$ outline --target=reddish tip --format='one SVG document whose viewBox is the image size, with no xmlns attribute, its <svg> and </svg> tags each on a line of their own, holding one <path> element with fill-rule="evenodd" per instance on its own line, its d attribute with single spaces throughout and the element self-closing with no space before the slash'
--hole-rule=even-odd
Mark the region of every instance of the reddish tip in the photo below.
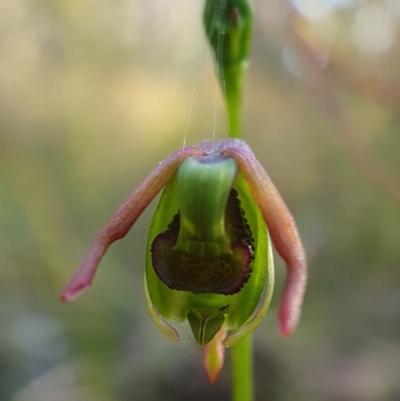
<svg viewBox="0 0 400 401">
<path fill-rule="evenodd" d="M 278 321 L 278 326 L 281 333 L 283 335 L 287 337 L 292 335 L 295 329 L 294 327 L 290 327 L 287 322 L 279 318 Z"/>
<path fill-rule="evenodd" d="M 219 377 L 220 369 L 219 371 L 212 373 L 208 371 L 207 370 L 207 375 L 210 383 L 213 384 L 214 384 L 218 377 Z"/>
<path fill-rule="evenodd" d="M 75 300 L 84 290 L 90 286 L 90 284 L 84 284 L 80 283 L 79 285 L 73 285 L 72 280 L 64 289 L 60 297 L 60 301 L 64 303 L 67 302 Z"/>
<path fill-rule="evenodd" d="M 223 366 L 224 360 L 224 354 L 225 348 L 222 343 L 226 336 L 226 330 L 223 326 L 212 340 L 205 346 L 204 351 L 204 366 L 209 380 L 212 385 L 217 379 Z"/>
</svg>

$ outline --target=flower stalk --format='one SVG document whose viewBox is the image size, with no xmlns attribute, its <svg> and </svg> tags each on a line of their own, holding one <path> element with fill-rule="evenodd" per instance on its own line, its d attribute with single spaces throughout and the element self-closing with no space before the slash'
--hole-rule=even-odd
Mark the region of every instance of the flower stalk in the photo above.
<svg viewBox="0 0 400 401">
<path fill-rule="evenodd" d="M 249 335 L 243 339 L 232 348 L 232 401 L 254 401 L 254 378 L 253 345 L 253 336 Z"/>
</svg>

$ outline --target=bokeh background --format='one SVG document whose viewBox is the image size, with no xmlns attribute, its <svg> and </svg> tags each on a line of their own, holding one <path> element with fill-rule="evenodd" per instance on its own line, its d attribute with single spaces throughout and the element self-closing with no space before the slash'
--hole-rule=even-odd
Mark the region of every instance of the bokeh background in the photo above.
<svg viewBox="0 0 400 401">
<path fill-rule="evenodd" d="M 183 145 L 225 136 L 224 113 L 201 23 L 202 0 L 0 0 L 0 401 L 127 401 L 230 400 L 229 357 L 218 383 L 209 385 L 202 367 L 202 355 L 184 326 L 182 342 L 174 346 L 161 334 L 145 311 L 143 279 L 146 236 L 154 204 L 149 208 L 124 241 L 114 244 L 102 263 L 93 287 L 74 303 L 61 304 L 58 299 L 62 287 L 77 268 L 92 238 L 126 197 L 164 157 Z M 252 59 L 247 80 L 244 108 L 244 136 L 277 185 L 295 217 L 307 251 L 310 275 L 301 323 L 293 338 L 283 338 L 277 330 L 276 313 L 284 277 L 284 265 L 276 257 L 277 285 L 272 307 L 255 335 L 257 400 L 400 401 L 400 80 L 400 2 L 396 0 L 254 0 L 255 26 Z M 217 109 L 217 130 L 212 128 Z"/>
</svg>

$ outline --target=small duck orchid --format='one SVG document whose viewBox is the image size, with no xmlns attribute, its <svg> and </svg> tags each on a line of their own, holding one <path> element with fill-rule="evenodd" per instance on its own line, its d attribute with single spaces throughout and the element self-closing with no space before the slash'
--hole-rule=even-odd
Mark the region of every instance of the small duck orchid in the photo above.
<svg viewBox="0 0 400 401">
<path fill-rule="evenodd" d="M 268 175 L 247 144 L 242 140 L 230 139 L 217 142 L 206 141 L 195 147 L 186 147 L 175 152 L 157 166 L 120 207 L 98 234 L 89 248 L 79 269 L 63 290 L 61 300 L 65 302 L 77 298 L 92 282 L 101 260 L 110 245 L 125 236 L 148 205 L 163 188 L 162 194 L 149 231 L 145 280 L 145 297 L 150 315 L 163 333 L 174 342 L 180 341 L 178 332 L 168 321 L 183 322 L 188 320 L 197 343 L 202 347 L 209 344 L 218 332 L 219 344 L 229 348 L 256 328 L 267 311 L 271 299 L 274 280 L 272 252 L 269 237 L 286 264 L 287 276 L 279 311 L 279 329 L 285 335 L 291 335 L 298 323 L 306 285 L 307 269 L 303 247 L 292 216 Z"/>
</svg>

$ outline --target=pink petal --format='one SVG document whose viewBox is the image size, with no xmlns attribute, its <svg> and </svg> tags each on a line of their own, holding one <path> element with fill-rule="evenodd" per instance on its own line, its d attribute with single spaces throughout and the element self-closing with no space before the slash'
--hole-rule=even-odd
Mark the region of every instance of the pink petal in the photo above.
<svg viewBox="0 0 400 401">
<path fill-rule="evenodd" d="M 268 175 L 245 142 L 237 140 L 231 141 L 228 148 L 222 151 L 222 156 L 230 156 L 234 158 L 248 184 L 252 194 L 263 216 L 276 249 L 280 255 L 285 261 L 287 269 L 287 277 L 284 292 L 281 301 L 278 318 L 280 330 L 284 335 L 291 335 L 298 324 L 307 280 L 307 265 L 304 250 L 293 218 Z"/>
</svg>

